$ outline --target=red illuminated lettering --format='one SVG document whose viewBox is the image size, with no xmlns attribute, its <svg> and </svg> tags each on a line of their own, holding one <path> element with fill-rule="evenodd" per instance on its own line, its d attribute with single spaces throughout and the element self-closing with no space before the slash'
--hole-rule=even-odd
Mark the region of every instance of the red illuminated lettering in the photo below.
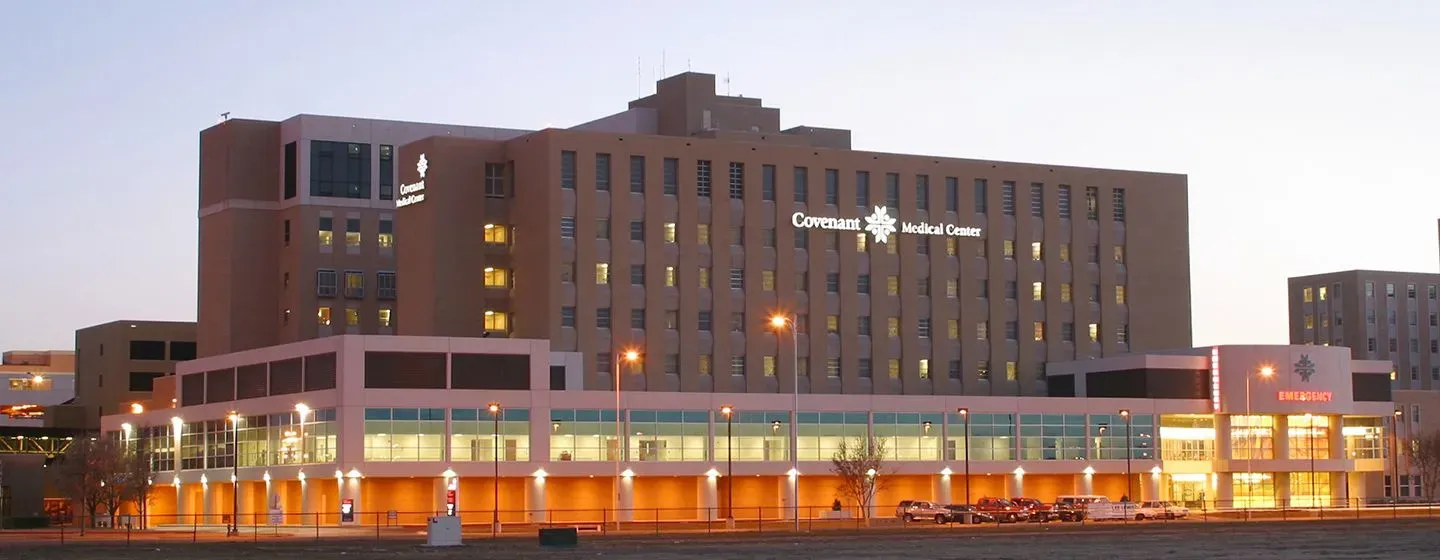
<svg viewBox="0 0 1440 560">
<path fill-rule="evenodd" d="M 1277 397 L 1279 401 L 1290 402 L 1331 402 L 1333 399 L 1333 393 L 1328 391 L 1279 391 Z"/>
</svg>

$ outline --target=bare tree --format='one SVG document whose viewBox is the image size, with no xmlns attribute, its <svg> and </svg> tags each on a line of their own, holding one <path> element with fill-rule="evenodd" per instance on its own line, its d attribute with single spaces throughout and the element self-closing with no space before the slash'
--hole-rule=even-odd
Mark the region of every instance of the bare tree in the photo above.
<svg viewBox="0 0 1440 560">
<path fill-rule="evenodd" d="M 147 529 L 148 505 L 151 495 L 153 473 L 148 438 L 139 436 L 126 444 L 120 465 L 123 475 L 124 499 L 134 502 L 139 520 L 139 529 Z"/>
<path fill-rule="evenodd" d="M 887 481 L 884 475 L 883 463 L 885 454 L 885 445 L 883 440 L 870 437 L 851 440 L 842 440 L 837 450 L 832 457 L 832 472 L 840 478 L 841 482 L 837 489 L 841 496 L 857 504 L 862 518 L 868 520 L 870 516 L 869 511 L 877 493 Z"/>
<path fill-rule="evenodd" d="M 1436 491 L 1440 481 L 1440 430 L 1433 430 L 1419 436 L 1412 438 L 1407 450 L 1408 459 L 1411 467 L 1420 477 L 1421 489 L 1424 498 L 1434 502 L 1437 498 Z"/>
<path fill-rule="evenodd" d="M 126 487 L 120 472 L 120 452 L 115 441 L 109 438 L 79 440 L 69 447 L 60 466 L 59 481 L 63 493 L 77 505 L 83 516 L 88 516 L 88 523 L 93 526 L 99 507 L 109 505 L 112 516 Z M 83 531 L 86 521 L 82 519 L 81 526 Z"/>
</svg>

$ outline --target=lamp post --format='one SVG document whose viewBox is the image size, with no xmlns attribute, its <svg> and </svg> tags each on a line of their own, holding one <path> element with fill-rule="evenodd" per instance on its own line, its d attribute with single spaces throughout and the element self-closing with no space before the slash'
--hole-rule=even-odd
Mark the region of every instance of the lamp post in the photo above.
<svg viewBox="0 0 1440 560">
<path fill-rule="evenodd" d="M 957 412 L 962 418 L 964 429 L 963 435 L 965 487 L 965 504 L 969 505 L 972 504 L 970 492 L 970 462 L 969 453 L 970 421 L 967 407 L 957 408 Z"/>
<path fill-rule="evenodd" d="M 777 360 L 778 358 L 778 344 L 782 331 L 788 328 L 792 339 L 792 369 L 793 381 L 792 410 L 790 436 L 790 452 L 792 460 L 792 472 L 794 473 L 792 505 L 795 531 L 800 532 L 799 510 L 798 506 L 799 496 L 798 443 L 798 389 L 800 373 L 798 366 L 798 330 L 795 316 L 786 316 L 777 314 L 771 317 L 770 322 L 771 327 L 775 329 L 777 338 Z"/>
<path fill-rule="evenodd" d="M 1126 435 L 1124 448 L 1126 455 L 1126 476 L 1127 480 L 1126 489 L 1126 495 L 1132 503 L 1134 501 L 1132 491 L 1131 430 L 1131 422 L 1130 411 L 1127 409 L 1121 409 L 1119 413 L 1126 423 Z"/>
<path fill-rule="evenodd" d="M 239 488 L 238 469 L 239 455 L 240 453 L 238 445 L 238 424 L 240 417 L 235 411 L 231 411 L 228 416 L 232 429 L 232 443 L 232 506 L 231 525 L 228 529 L 227 535 L 238 535 L 238 498 Z"/>
<path fill-rule="evenodd" d="M 1314 444 L 1315 436 L 1315 416 L 1307 412 L 1302 416 L 1306 421 L 1306 432 L 1308 443 L 1308 452 L 1310 463 L 1310 501 L 1313 506 L 1317 501 L 1316 485 L 1315 452 Z"/>
<path fill-rule="evenodd" d="M 727 491 L 727 519 L 732 525 L 734 520 L 733 513 L 733 418 L 734 410 L 732 406 L 728 405 L 723 405 L 720 410 L 725 417 L 727 429 L 726 431 L 727 467 L 726 481 Z"/>
<path fill-rule="evenodd" d="M 614 504 L 615 508 L 615 525 L 617 532 L 620 527 L 620 466 L 622 458 L 626 453 L 622 431 L 623 422 L 621 416 L 622 409 L 621 392 L 621 363 L 636 363 L 640 357 L 640 353 L 632 348 L 616 353 L 614 357 L 615 409 L 615 451 L 613 455 L 614 469 L 614 476 L 612 480 Z"/>
<path fill-rule="evenodd" d="M 1247 512 L 1253 500 L 1253 485 L 1255 476 L 1253 470 L 1253 462 L 1256 451 L 1256 444 L 1254 440 L 1256 433 L 1256 428 L 1253 424 L 1253 419 L 1251 415 L 1251 391 L 1250 387 L 1252 376 L 1247 373 L 1245 377 L 1245 400 L 1247 440 L 1246 486 L 1247 490 L 1246 501 Z M 1265 365 L 1260 368 L 1257 373 L 1261 377 L 1267 379 L 1275 375 L 1273 366 Z"/>
<path fill-rule="evenodd" d="M 1397 408 L 1394 412 L 1394 419 L 1391 432 L 1392 446 L 1392 456 L 1393 474 L 1391 488 L 1391 493 L 1392 503 L 1398 503 L 1399 491 L 1399 448 L 1398 435 L 1399 427 L 1404 415 L 1403 408 Z"/>
<path fill-rule="evenodd" d="M 492 416 L 493 424 L 492 439 L 493 487 L 493 499 L 492 522 L 494 528 L 498 529 L 500 522 L 498 515 L 499 481 L 499 458 L 500 454 L 499 437 L 499 421 L 501 409 L 499 402 L 492 402 L 488 404 L 488 409 Z"/>
</svg>

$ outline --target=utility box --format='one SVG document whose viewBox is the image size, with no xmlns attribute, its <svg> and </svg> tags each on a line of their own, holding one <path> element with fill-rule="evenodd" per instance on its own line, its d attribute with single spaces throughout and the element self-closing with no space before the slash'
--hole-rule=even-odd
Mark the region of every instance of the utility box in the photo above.
<svg viewBox="0 0 1440 560">
<path fill-rule="evenodd" d="M 429 517 L 427 525 L 427 546 L 436 547 L 446 547 L 461 546 L 462 542 L 460 517 L 441 516 L 439 517 Z"/>
<path fill-rule="evenodd" d="M 573 527 L 564 527 L 562 528 L 541 528 L 538 535 L 540 547 L 574 547 L 578 545 L 578 529 Z"/>
</svg>

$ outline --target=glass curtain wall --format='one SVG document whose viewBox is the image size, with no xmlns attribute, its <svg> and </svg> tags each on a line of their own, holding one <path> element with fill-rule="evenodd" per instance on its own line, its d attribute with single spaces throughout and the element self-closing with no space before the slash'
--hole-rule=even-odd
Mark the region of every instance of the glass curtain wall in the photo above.
<svg viewBox="0 0 1440 560">
<path fill-rule="evenodd" d="M 932 461 L 940 459 L 940 445 L 943 428 L 943 415 L 936 413 L 908 413 L 874 412 L 873 417 L 874 436 L 884 445 L 887 460 L 913 461 L 922 460 Z"/>
<path fill-rule="evenodd" d="M 611 462 L 619 460 L 621 445 L 617 438 L 615 410 L 611 409 L 551 409 L 550 453 L 552 461 L 602 461 Z"/>
<path fill-rule="evenodd" d="M 450 460 L 458 462 L 491 462 L 496 460 L 497 454 L 500 461 L 530 461 L 530 410 L 501 408 L 498 426 L 498 440 L 496 419 L 487 408 L 451 409 Z"/>
<path fill-rule="evenodd" d="M 1216 457 L 1215 420 L 1214 415 L 1185 415 L 1161 415 L 1160 425 L 1161 457 L 1167 461 L 1213 461 Z"/>
<path fill-rule="evenodd" d="M 781 461 L 788 460 L 789 437 L 788 420 L 790 412 L 757 412 L 738 411 L 733 413 L 733 441 L 728 443 L 733 449 L 735 461 Z M 716 436 L 714 442 L 716 461 L 728 460 L 730 447 L 727 447 L 728 428 L 725 416 L 717 410 L 713 415 Z"/>
<path fill-rule="evenodd" d="M 705 461 L 707 457 L 707 446 L 710 414 L 706 411 L 677 411 L 633 410 L 629 412 L 629 435 L 628 454 L 632 461 Z"/>
<path fill-rule="evenodd" d="M 802 412 L 797 415 L 798 424 L 797 451 L 800 460 L 809 461 L 830 461 L 839 449 L 841 441 L 853 444 L 862 444 L 869 435 L 869 412 Z M 723 414 L 717 422 L 717 434 L 721 433 L 718 427 L 723 420 Z M 721 454 L 717 446 L 717 455 Z"/>
</svg>

